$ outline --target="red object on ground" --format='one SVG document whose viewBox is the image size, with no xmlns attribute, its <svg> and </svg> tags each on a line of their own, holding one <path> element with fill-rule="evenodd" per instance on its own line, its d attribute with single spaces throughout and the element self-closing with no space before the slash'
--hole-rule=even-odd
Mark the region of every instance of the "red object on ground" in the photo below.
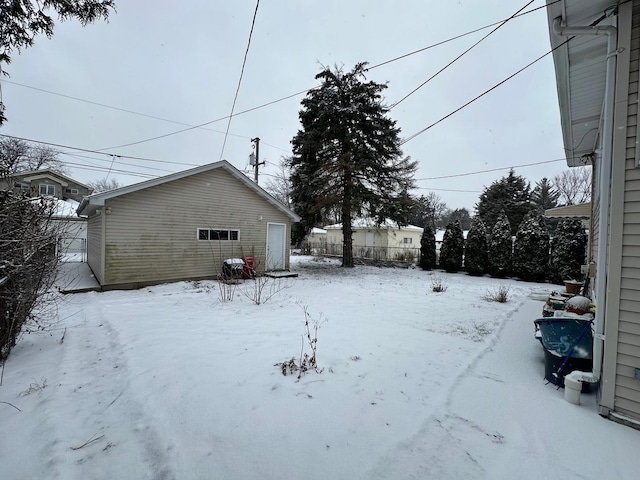
<svg viewBox="0 0 640 480">
<path fill-rule="evenodd" d="M 255 274 L 254 265 L 254 257 L 250 256 L 246 256 L 248 257 L 241 257 L 244 262 L 243 275 L 242 275 L 244 279 L 254 278 Z"/>
</svg>

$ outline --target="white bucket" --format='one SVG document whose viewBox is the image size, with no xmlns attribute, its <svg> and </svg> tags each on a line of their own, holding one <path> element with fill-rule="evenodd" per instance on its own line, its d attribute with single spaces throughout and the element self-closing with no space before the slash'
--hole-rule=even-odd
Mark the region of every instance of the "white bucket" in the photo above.
<svg viewBox="0 0 640 480">
<path fill-rule="evenodd" d="M 564 399 L 568 402 L 576 405 L 580 405 L 580 395 L 582 387 L 582 382 L 565 376 L 564 381 Z"/>
</svg>

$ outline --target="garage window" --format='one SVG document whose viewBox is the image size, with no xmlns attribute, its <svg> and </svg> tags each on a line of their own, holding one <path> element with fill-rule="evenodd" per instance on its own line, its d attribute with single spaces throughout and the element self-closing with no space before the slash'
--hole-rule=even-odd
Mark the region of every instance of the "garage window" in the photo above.
<svg viewBox="0 0 640 480">
<path fill-rule="evenodd" d="M 239 240 L 239 230 L 227 229 L 219 229 L 197 228 L 197 239 L 200 241 L 235 241 Z"/>
</svg>

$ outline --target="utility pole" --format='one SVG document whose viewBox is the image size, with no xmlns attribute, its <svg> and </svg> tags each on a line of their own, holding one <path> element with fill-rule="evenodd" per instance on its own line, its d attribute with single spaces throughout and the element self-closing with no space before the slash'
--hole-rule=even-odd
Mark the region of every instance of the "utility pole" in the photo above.
<svg viewBox="0 0 640 480">
<path fill-rule="evenodd" d="M 256 137 L 250 140 L 252 141 L 250 142 L 254 143 L 256 152 L 255 154 L 255 158 L 253 163 L 254 169 L 254 176 L 256 184 L 258 184 L 259 166 L 259 165 L 263 165 L 266 163 L 264 162 L 260 162 L 259 157 L 259 146 L 260 138 Z"/>
</svg>

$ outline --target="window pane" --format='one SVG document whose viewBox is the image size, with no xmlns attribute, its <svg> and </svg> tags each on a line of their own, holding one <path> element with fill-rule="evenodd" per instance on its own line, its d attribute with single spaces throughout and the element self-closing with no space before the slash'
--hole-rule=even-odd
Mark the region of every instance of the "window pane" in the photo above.
<svg viewBox="0 0 640 480">
<path fill-rule="evenodd" d="M 220 240 L 220 231 L 218 230 L 210 230 L 210 240 Z"/>
<path fill-rule="evenodd" d="M 233 230 L 229 233 L 231 233 L 231 240 L 238 240 L 239 236 L 239 231 L 237 230 Z"/>
<path fill-rule="evenodd" d="M 219 231 L 220 239 L 221 240 L 229 240 L 229 231 L 223 230 L 225 231 Z"/>
<path fill-rule="evenodd" d="M 198 229 L 198 239 L 201 240 L 207 240 L 209 239 L 208 230 L 202 229 Z"/>
<path fill-rule="evenodd" d="M 55 195 L 55 185 L 45 184 L 40 184 L 39 187 L 39 191 L 41 195 L 51 195 L 51 196 Z"/>
</svg>

